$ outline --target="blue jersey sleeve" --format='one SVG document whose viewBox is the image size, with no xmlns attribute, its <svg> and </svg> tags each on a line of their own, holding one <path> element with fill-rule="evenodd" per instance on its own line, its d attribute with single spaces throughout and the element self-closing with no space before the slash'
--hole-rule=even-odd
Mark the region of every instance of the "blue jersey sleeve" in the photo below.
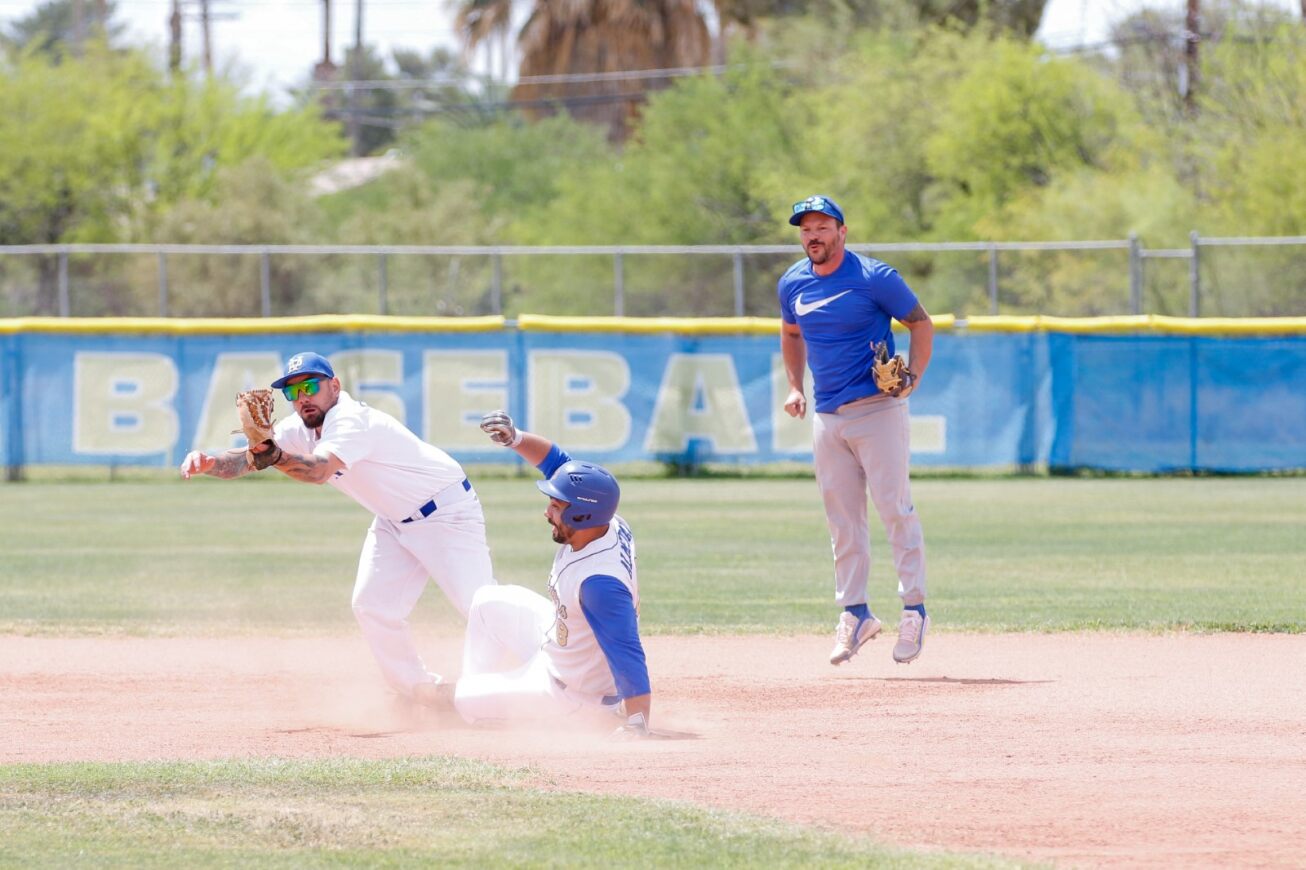
<svg viewBox="0 0 1306 870">
<path fill-rule="evenodd" d="M 551 478 L 554 472 L 565 463 L 571 460 L 571 456 L 556 444 L 553 444 L 543 460 L 536 466 L 546 479 Z"/>
<path fill-rule="evenodd" d="M 608 575 L 593 575 L 583 582 L 580 591 L 581 607 L 612 672 L 618 693 L 623 699 L 648 694 L 651 690 L 645 657 L 638 631 L 637 617 L 632 596 L 628 588 L 616 578 Z"/>
<path fill-rule="evenodd" d="M 880 306 L 892 317 L 902 321 L 918 304 L 918 298 L 896 269 L 886 266 L 877 276 L 876 293 Z M 890 335 L 891 353 L 892 343 Z"/>
</svg>

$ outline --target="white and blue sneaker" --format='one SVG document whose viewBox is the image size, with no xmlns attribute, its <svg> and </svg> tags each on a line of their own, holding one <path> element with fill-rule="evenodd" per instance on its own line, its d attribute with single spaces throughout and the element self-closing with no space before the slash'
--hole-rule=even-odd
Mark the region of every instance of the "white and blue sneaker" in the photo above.
<svg viewBox="0 0 1306 870">
<path fill-rule="evenodd" d="M 846 611 L 840 615 L 836 628 L 836 643 L 830 655 L 830 664 L 838 665 L 852 658 L 863 645 L 875 637 L 882 629 L 882 622 L 873 616 L 863 619 Z"/>
<path fill-rule="evenodd" d="M 909 663 L 916 659 L 921 653 L 926 632 L 930 623 L 929 616 L 922 617 L 916 610 L 903 610 L 899 627 L 899 638 L 893 649 L 893 659 L 899 663 Z"/>
</svg>

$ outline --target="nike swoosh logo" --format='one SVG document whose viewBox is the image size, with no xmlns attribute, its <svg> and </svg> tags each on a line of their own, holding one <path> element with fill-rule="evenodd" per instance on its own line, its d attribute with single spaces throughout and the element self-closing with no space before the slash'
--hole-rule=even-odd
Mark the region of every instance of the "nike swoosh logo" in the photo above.
<svg viewBox="0 0 1306 870">
<path fill-rule="evenodd" d="M 803 303 L 800 297 L 795 304 L 795 311 L 797 316 L 801 317 L 826 306 L 850 292 L 852 290 L 845 290 L 843 292 L 808 303 Z"/>
</svg>

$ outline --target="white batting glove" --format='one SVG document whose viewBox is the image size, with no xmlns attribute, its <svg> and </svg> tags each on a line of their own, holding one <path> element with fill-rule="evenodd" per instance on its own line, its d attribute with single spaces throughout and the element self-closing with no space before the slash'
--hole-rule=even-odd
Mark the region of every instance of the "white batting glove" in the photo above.
<svg viewBox="0 0 1306 870">
<path fill-rule="evenodd" d="M 506 411 L 496 410 L 483 416 L 479 427 L 488 434 L 493 442 L 505 447 L 516 447 L 522 442 L 523 434 L 515 426 L 511 417 Z"/>
</svg>

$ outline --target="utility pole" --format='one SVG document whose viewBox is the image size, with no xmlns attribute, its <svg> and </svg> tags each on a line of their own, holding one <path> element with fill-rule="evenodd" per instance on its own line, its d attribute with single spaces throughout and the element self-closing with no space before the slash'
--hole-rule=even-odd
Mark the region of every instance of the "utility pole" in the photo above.
<svg viewBox="0 0 1306 870">
<path fill-rule="evenodd" d="M 213 73 L 210 0 L 199 0 L 201 28 L 202 32 L 203 60 L 204 69 L 207 77 L 211 78 Z"/>
<path fill-rule="evenodd" d="M 347 93 L 348 129 L 354 156 L 361 156 L 363 152 L 356 82 L 360 79 L 363 68 L 363 14 L 364 0 L 356 0 L 355 39 L 353 55 L 348 74 L 350 84 Z"/>
<path fill-rule="evenodd" d="M 333 78 L 336 67 L 331 60 L 331 33 L 332 29 L 331 8 L 331 0 L 323 0 L 324 15 L 323 20 L 323 46 L 322 59 L 314 68 L 314 79 L 318 81 L 329 81 Z"/>
<path fill-rule="evenodd" d="M 1195 113 L 1195 102 L 1199 73 L 1199 46 L 1201 31 L 1200 0 L 1187 0 L 1187 9 L 1185 21 L 1185 44 L 1184 48 L 1186 81 L 1183 97 L 1186 110 L 1190 116 Z"/>
<path fill-rule="evenodd" d="M 72 51 L 75 56 L 82 55 L 85 36 L 84 17 L 84 0 L 72 0 L 71 9 Z"/>
<path fill-rule="evenodd" d="M 182 23 L 181 0 L 172 0 L 172 8 L 168 19 L 169 33 L 169 70 L 175 74 L 180 72 L 182 60 Z"/>
</svg>

